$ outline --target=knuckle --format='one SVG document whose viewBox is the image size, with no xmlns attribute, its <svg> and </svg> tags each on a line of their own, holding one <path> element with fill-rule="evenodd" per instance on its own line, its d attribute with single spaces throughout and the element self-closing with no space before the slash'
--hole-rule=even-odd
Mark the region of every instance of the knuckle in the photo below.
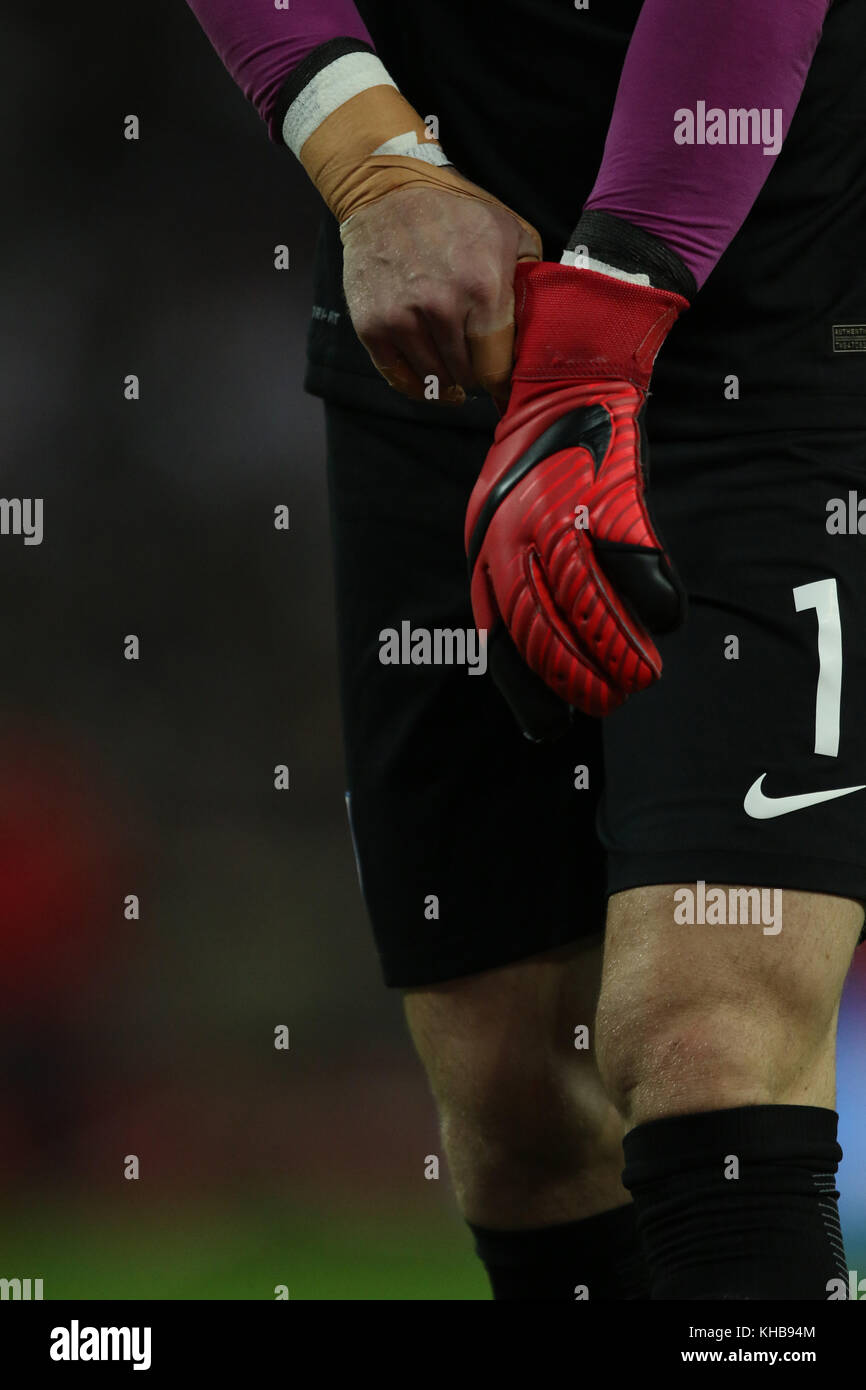
<svg viewBox="0 0 866 1390">
<path fill-rule="evenodd" d="M 370 308 L 355 314 L 353 318 L 353 324 L 358 335 L 365 341 L 377 342 L 386 341 L 405 334 L 410 324 L 409 316 L 398 305 L 378 308 Z"/>
<path fill-rule="evenodd" d="M 502 299 L 504 275 L 490 268 L 477 268 L 467 275 L 464 282 L 464 291 L 468 298 L 477 304 L 493 304 Z"/>
<path fill-rule="evenodd" d="M 418 306 L 426 317 L 438 325 L 449 324 L 458 317 L 457 300 L 456 296 L 451 290 L 438 287 L 432 287 L 419 298 Z"/>
</svg>

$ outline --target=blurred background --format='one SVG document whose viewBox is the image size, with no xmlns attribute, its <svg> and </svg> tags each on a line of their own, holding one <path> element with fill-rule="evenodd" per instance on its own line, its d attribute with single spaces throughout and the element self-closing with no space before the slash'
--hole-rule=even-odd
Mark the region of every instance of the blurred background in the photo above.
<svg viewBox="0 0 866 1390">
<path fill-rule="evenodd" d="M 424 1179 L 425 1157 L 440 1151 L 427 1085 L 404 1034 L 399 999 L 384 990 L 359 896 L 344 809 L 320 404 L 301 391 L 318 201 L 288 153 L 274 149 L 182 0 L 153 0 L 124 12 L 5 5 L 0 13 L 0 135 L 4 174 L 0 399 L 3 497 L 44 499 L 43 543 L 0 535 L 0 1278 L 43 1278 L 45 1298 L 272 1299 L 279 1284 L 295 1299 L 477 1299 L 488 1293 L 446 1183 Z M 841 1029 L 842 1207 L 851 1264 L 866 1278 L 866 951 L 848 983 Z M 290 766 L 291 790 L 273 789 L 274 764 Z M 290 246 L 291 270 L 273 269 L 275 244 Z M 274 531 L 274 507 L 290 507 L 290 531 Z M 124 400 L 124 378 L 139 376 L 141 400 Z M 124 660 L 126 635 L 140 638 L 140 660 Z M 123 138 L 127 115 L 141 121 L 138 141 Z M 290 1048 L 274 1049 L 277 1026 L 289 1028 Z M 138 919 L 123 910 L 131 894 L 141 900 Z M 129 1155 L 139 1159 L 139 1179 L 128 1180 Z"/>
</svg>

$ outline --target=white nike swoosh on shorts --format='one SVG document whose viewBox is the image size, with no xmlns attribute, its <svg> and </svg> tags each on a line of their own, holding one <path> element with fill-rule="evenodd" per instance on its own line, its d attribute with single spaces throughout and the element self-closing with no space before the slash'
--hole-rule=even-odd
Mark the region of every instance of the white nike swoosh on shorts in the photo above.
<svg viewBox="0 0 866 1390">
<path fill-rule="evenodd" d="M 764 794 L 762 787 L 766 773 L 757 778 L 747 792 L 743 804 L 745 812 L 752 818 L 764 820 L 780 816 L 833 799 L 866 789 L 866 784 L 822 791 L 777 797 L 769 797 Z"/>
</svg>

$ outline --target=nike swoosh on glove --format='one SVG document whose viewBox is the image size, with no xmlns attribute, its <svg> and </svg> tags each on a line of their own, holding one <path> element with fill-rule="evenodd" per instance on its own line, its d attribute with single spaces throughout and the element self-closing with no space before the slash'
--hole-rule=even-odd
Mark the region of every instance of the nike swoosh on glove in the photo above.
<svg viewBox="0 0 866 1390">
<path fill-rule="evenodd" d="M 689 302 L 676 293 L 628 282 L 592 270 L 545 262 L 518 266 L 515 283 L 516 357 L 508 406 L 469 502 L 465 531 L 475 625 L 487 632 L 489 669 L 528 737 L 537 740 L 558 735 L 569 725 L 572 709 L 603 717 L 659 678 L 663 662 L 650 634 L 668 632 L 682 623 L 686 598 L 651 520 L 645 496 L 646 444 L 640 421 L 655 357 L 670 328 Z"/>
</svg>

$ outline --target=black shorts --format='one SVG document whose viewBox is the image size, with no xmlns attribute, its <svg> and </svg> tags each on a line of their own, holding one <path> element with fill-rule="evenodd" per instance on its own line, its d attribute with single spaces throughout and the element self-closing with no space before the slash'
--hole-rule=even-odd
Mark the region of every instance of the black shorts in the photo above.
<svg viewBox="0 0 866 1390">
<path fill-rule="evenodd" d="M 467 631 L 473 627 L 462 538 L 466 503 L 491 441 L 487 431 L 456 428 L 442 411 L 428 424 L 326 404 L 348 800 L 362 886 L 387 984 L 417 987 L 497 967 L 603 931 L 606 895 L 640 885 L 716 883 L 799 889 L 866 901 L 866 537 L 857 530 L 857 489 L 866 497 L 866 433 L 784 431 L 673 443 L 651 438 L 651 510 L 690 596 L 685 628 L 659 642 L 664 662 L 663 679 L 602 722 L 581 717 L 564 741 L 535 746 L 524 739 L 492 681 L 463 664 L 382 664 L 389 632 L 405 635 L 390 654 L 412 655 L 406 634 Z M 437 655 L 460 658 L 460 648 L 446 642 Z M 854 528 L 837 534 L 828 524 L 835 516 Z"/>
</svg>

